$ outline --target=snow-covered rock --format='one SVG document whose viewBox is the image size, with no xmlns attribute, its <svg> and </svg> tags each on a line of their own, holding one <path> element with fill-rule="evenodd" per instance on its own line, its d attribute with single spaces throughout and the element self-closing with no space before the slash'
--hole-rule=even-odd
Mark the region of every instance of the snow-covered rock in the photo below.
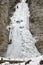
<svg viewBox="0 0 43 65">
<path fill-rule="evenodd" d="M 21 59 L 9 59 L 12 60 L 19 60 L 17 61 L 21 60 L 19 61 L 26 61 L 22 63 L 15 63 L 9 64 L 11 63 L 6 61 L 5 63 L 1 63 L 1 65 L 43 65 L 43 54 L 42 56 L 29 58 Z M 4 57 L 3 60 L 7 60 L 6 59 L 8 60 L 8 58 L 5 59 Z M 1 58 L 1 57 L 0 56 L 0 58 Z"/>
<path fill-rule="evenodd" d="M 29 59 L 31 60 L 28 64 L 28 62 L 27 60 L 26 65 L 43 65 L 43 54 L 42 56 L 36 57 Z M 42 64 L 41 62 L 42 60 Z"/>
</svg>

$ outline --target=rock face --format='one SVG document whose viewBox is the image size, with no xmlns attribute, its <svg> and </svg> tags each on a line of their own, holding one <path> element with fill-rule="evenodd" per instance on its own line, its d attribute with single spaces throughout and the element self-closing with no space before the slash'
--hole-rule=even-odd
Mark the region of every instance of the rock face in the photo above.
<svg viewBox="0 0 43 65">
<path fill-rule="evenodd" d="M 43 53 L 43 0 L 29 0 L 31 1 L 28 0 L 30 11 L 30 30 L 33 36 L 37 36 L 38 42 L 37 41 L 36 45 L 38 49 L 41 53 L 42 55 Z"/>
<path fill-rule="evenodd" d="M 0 0 L 0 56 L 4 56 L 5 51 L 7 50 L 8 38 L 8 30 L 7 32 L 6 27 L 8 23 L 8 17 L 9 5 L 9 1 L 7 0 Z"/>
<path fill-rule="evenodd" d="M 19 0 L 9 0 L 10 7 L 12 7 L 12 8 L 19 2 L 21 1 Z"/>
</svg>

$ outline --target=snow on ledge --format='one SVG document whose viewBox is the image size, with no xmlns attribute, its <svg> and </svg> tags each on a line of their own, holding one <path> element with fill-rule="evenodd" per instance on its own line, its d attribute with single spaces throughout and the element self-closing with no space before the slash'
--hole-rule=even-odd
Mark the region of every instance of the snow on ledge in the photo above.
<svg viewBox="0 0 43 65">
<path fill-rule="evenodd" d="M 11 59 L 0 57 L 0 60 L 1 65 L 11 65 L 10 63 L 11 60 L 13 63 L 12 65 L 39 65 L 43 65 L 43 54 L 42 56 L 31 58 L 19 59 Z M 15 61 L 17 61 L 17 64 L 15 64 Z M 2 64 L 1 62 L 2 60 L 3 62 Z M 4 62 L 5 61 L 7 62 Z M 19 63 L 20 63 L 21 64 L 19 64 Z"/>
</svg>

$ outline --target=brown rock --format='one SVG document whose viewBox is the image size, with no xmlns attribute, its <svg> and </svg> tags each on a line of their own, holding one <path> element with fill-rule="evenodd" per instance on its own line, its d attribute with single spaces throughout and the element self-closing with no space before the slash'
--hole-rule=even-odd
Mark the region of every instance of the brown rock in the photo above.
<svg viewBox="0 0 43 65">
<path fill-rule="evenodd" d="M 39 41 L 35 44 L 39 52 L 43 55 L 43 41 Z"/>
<path fill-rule="evenodd" d="M 30 30 L 32 34 L 32 35 L 37 37 L 38 41 L 36 44 L 36 46 L 40 53 L 43 54 L 43 0 L 27 0 L 28 4 L 29 4 L 30 16 Z"/>
<path fill-rule="evenodd" d="M 43 65 L 43 60 L 41 60 L 40 63 L 40 65 Z"/>
<path fill-rule="evenodd" d="M 5 51 L 6 53 L 8 42 L 8 30 L 7 32 L 6 27 L 8 23 L 8 17 L 9 5 L 9 1 L 7 0 L 0 0 L 0 56 L 4 56 Z"/>
</svg>

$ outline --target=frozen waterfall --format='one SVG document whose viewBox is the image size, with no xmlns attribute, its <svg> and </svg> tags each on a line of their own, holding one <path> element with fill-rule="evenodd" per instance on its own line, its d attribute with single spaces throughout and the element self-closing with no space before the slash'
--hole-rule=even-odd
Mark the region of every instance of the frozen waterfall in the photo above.
<svg viewBox="0 0 43 65">
<path fill-rule="evenodd" d="M 10 18 L 11 20 L 10 25 L 8 27 L 8 31 L 10 28 L 9 37 L 9 41 L 11 41 L 11 44 L 9 44 L 8 49 L 6 55 L 6 57 L 11 58 L 29 58 L 39 56 L 40 54 L 35 46 L 36 41 L 35 38 L 34 38 L 29 30 L 29 18 L 30 14 L 29 10 L 28 5 L 25 1 L 26 0 L 20 0 L 20 4 L 19 2 L 15 7 L 16 11 L 14 12 L 12 17 Z"/>
</svg>

